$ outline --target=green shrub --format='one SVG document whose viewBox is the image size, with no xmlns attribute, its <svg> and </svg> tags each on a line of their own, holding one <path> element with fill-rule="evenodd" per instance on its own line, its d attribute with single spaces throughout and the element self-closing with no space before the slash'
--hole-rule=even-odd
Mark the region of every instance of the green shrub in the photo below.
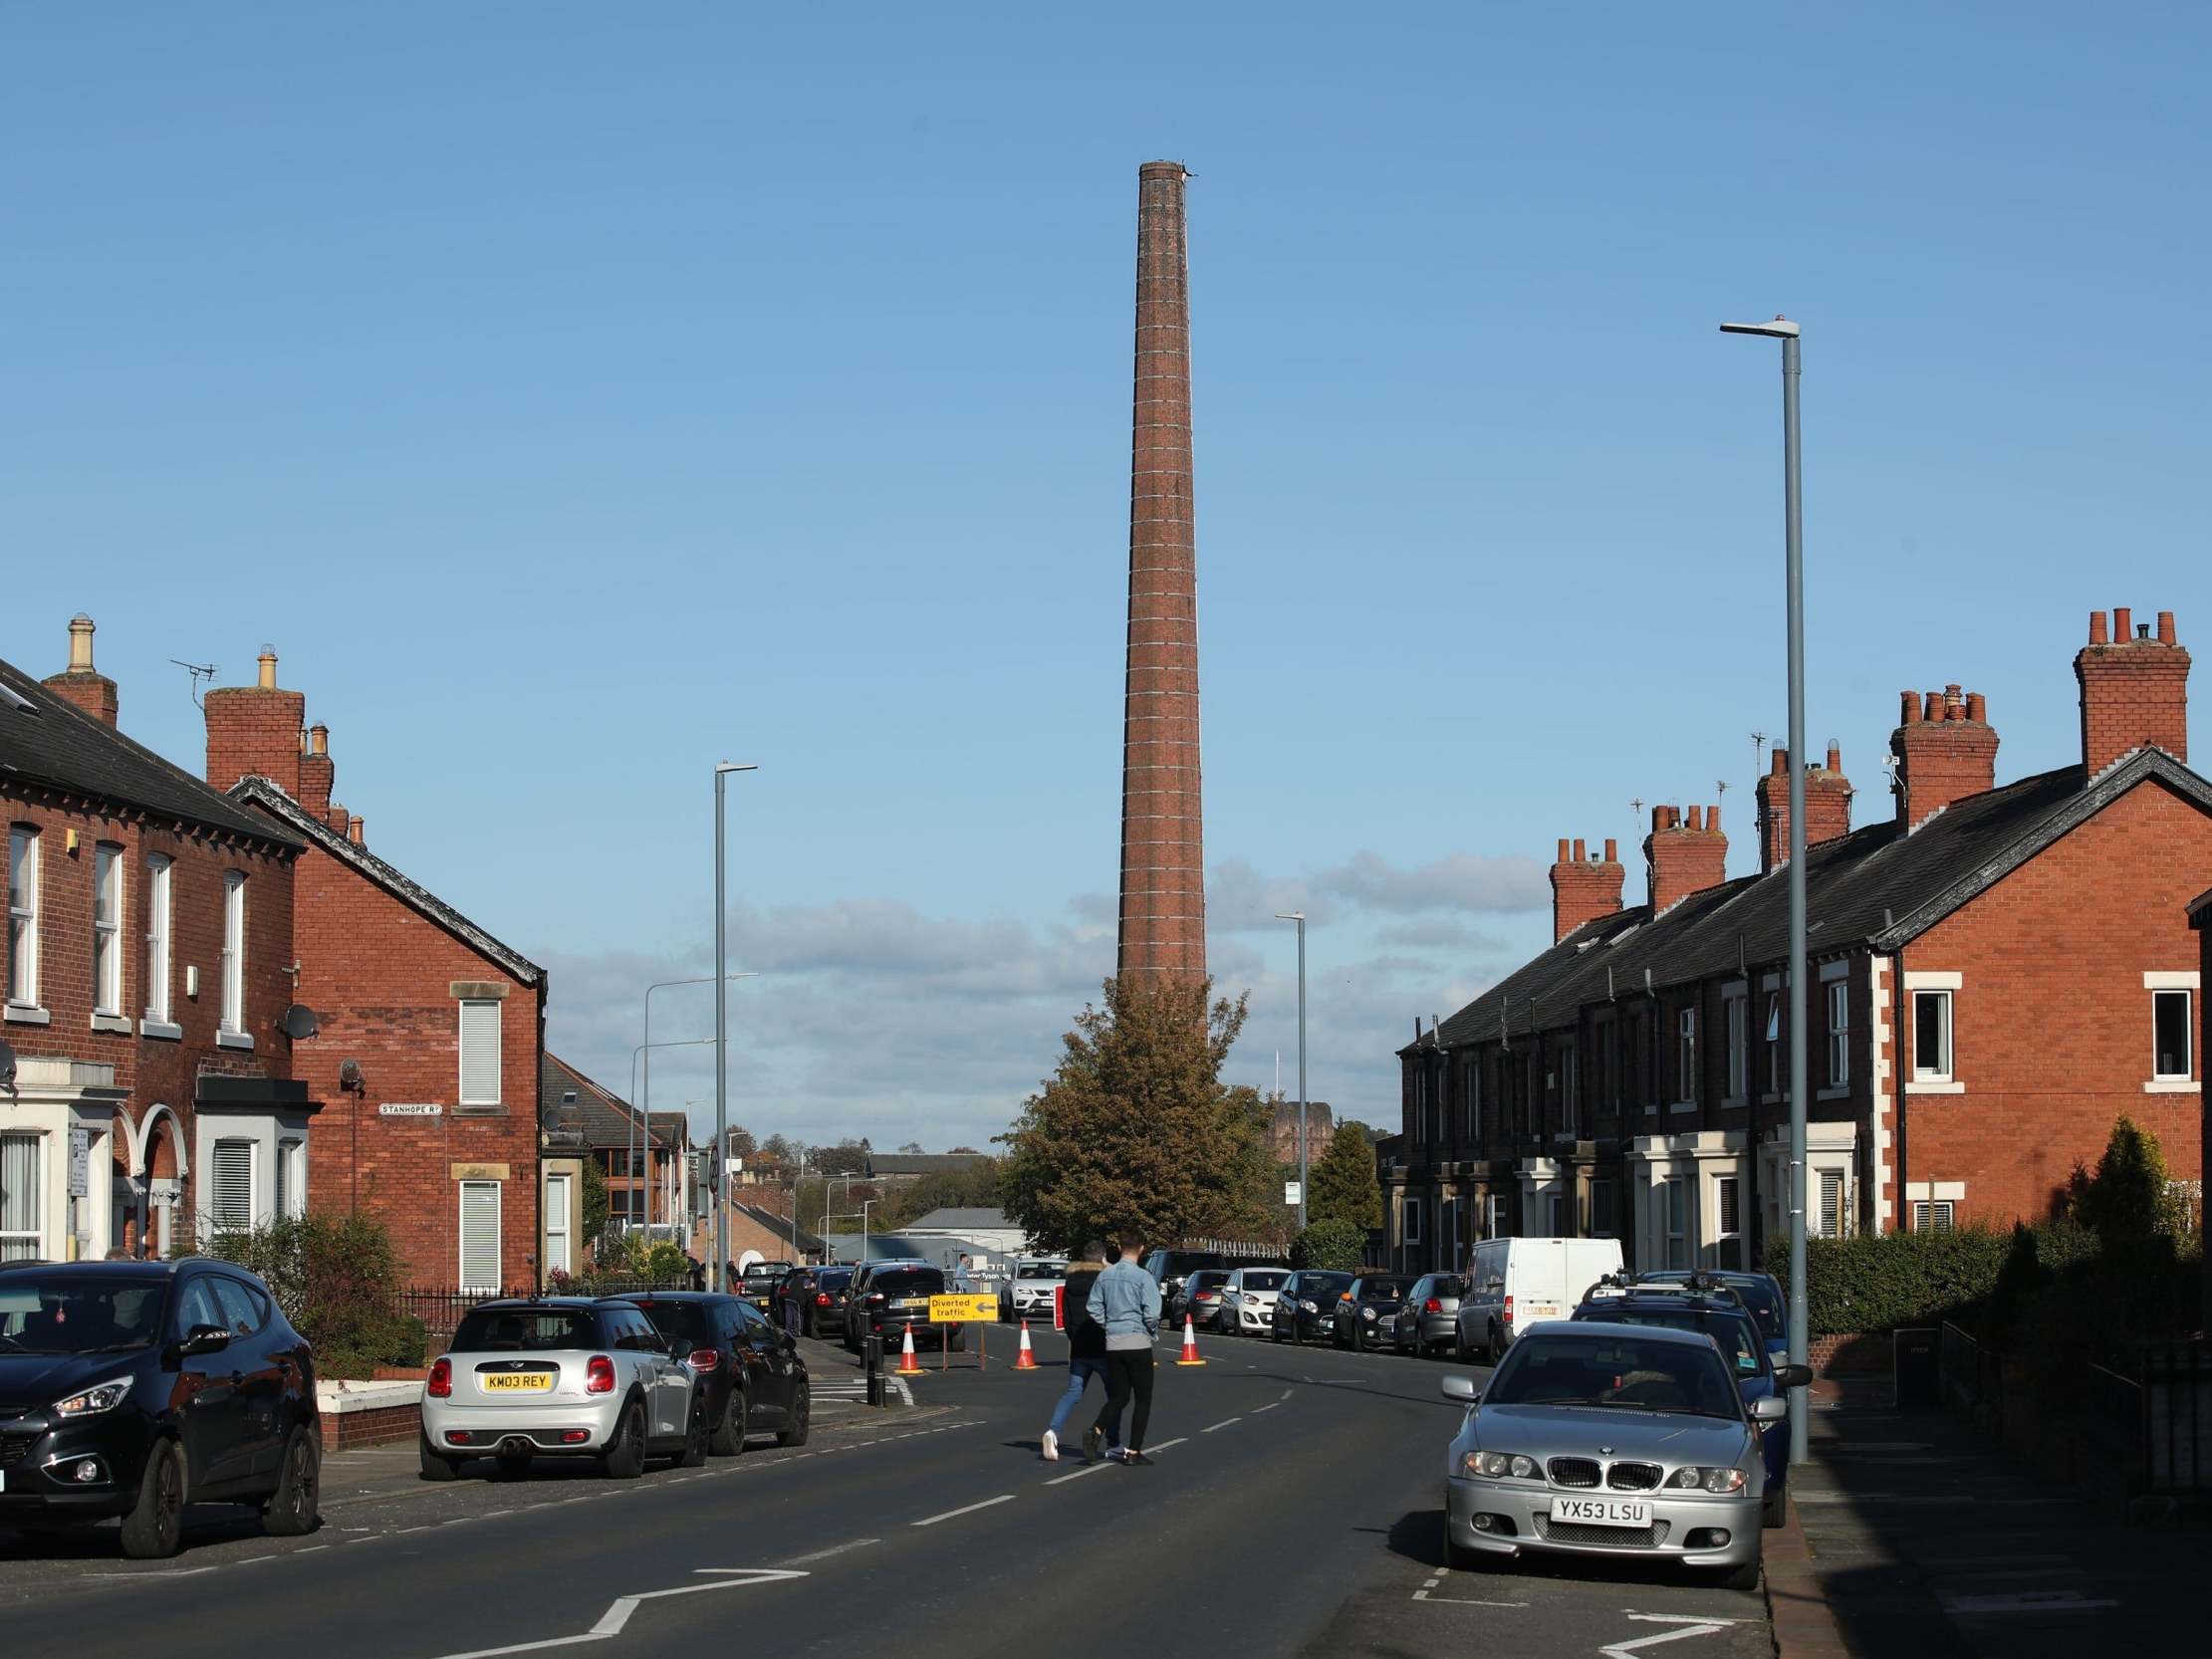
<svg viewBox="0 0 2212 1659">
<path fill-rule="evenodd" d="M 1361 1267 L 1368 1232 L 1351 1220 L 1334 1219 L 1314 1223 L 1298 1235 L 1291 1246 L 1290 1259 L 1294 1268 L 1357 1273 Z"/>
<path fill-rule="evenodd" d="M 399 1275 L 388 1231 L 369 1216 L 311 1216 L 273 1220 L 249 1231 L 216 1235 L 204 1246 L 204 1253 L 248 1268 L 266 1282 L 289 1320 L 313 1346 L 318 1376 L 366 1378 L 378 1366 L 421 1366 L 428 1334 L 421 1321 L 395 1311 Z"/>
</svg>

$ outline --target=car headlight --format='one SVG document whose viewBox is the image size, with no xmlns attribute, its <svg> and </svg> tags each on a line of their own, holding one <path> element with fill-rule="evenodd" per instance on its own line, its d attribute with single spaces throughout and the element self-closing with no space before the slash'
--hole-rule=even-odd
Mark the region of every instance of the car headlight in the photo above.
<svg viewBox="0 0 2212 1659">
<path fill-rule="evenodd" d="M 124 1376 L 89 1388 L 56 1403 L 53 1409 L 60 1417 L 71 1418 L 105 1413 L 114 1409 L 129 1394 L 132 1378 Z"/>
<path fill-rule="evenodd" d="M 1364 1319 L 1371 1320 L 1375 1319 L 1377 1315 L 1375 1309 L 1371 1307 L 1366 1307 L 1361 1310 L 1361 1315 Z"/>
<path fill-rule="evenodd" d="M 1701 1490 L 1714 1494 L 1727 1494 L 1740 1491 L 1746 1483 L 1745 1471 L 1735 1467 L 1709 1467 L 1687 1466 L 1675 1471 L 1666 1484 L 1678 1490 Z"/>
<path fill-rule="evenodd" d="M 1301 1309 L 1309 1313 L 1314 1313 L 1319 1311 L 1317 1304 L 1309 1300 L 1301 1300 L 1298 1304 Z"/>
<path fill-rule="evenodd" d="M 1462 1467 L 1467 1475 L 1488 1478 L 1542 1479 L 1541 1470 L 1535 1459 L 1525 1455 L 1478 1451 L 1465 1454 Z"/>
</svg>

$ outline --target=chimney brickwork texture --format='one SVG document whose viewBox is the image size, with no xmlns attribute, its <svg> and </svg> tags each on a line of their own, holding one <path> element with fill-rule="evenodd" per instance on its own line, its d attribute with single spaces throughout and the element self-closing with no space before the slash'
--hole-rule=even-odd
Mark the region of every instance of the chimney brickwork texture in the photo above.
<svg viewBox="0 0 2212 1659">
<path fill-rule="evenodd" d="M 2074 659 L 2081 695 L 2083 760 L 2090 779 L 2135 748 L 2154 745 L 2186 763 L 2186 684 L 2191 663 L 2190 653 L 2177 643 L 2174 612 L 2158 611 L 2155 626 L 2133 627 L 2130 609 L 2114 608 L 2108 637 L 2102 611 L 2090 613 L 2089 642 Z"/>
<path fill-rule="evenodd" d="M 1941 691 L 1901 692 L 1901 722 L 1892 734 L 1891 749 L 1898 761 L 1894 786 L 1898 805 L 1897 820 L 1909 831 L 1957 801 L 1994 789 L 1998 735 L 1988 721 L 1986 702 L 1981 693 L 1964 693 L 1953 683 Z"/>
<path fill-rule="evenodd" d="M 1136 286 L 1117 974 L 1123 978 L 1165 976 L 1188 983 L 1206 974 L 1193 486 L 1183 165 L 1156 160 L 1140 166 Z"/>
<path fill-rule="evenodd" d="M 93 640 L 96 625 L 90 616 L 80 611 L 69 623 L 70 655 L 67 669 L 42 681 L 43 686 L 114 729 L 119 723 L 119 703 L 117 682 L 98 672 L 94 663 Z"/>
<path fill-rule="evenodd" d="M 1809 849 L 1849 832 L 1852 790 L 1841 767 L 1840 745 L 1830 743 L 1825 766 L 1807 766 L 1805 779 L 1806 842 Z M 1761 837 L 1762 873 L 1770 873 L 1788 863 L 1790 831 L 1788 751 L 1779 747 L 1772 751 L 1771 771 L 1759 780 L 1756 792 Z"/>
<path fill-rule="evenodd" d="M 1549 873 L 1554 894 L 1555 944 L 1590 922 L 1620 911 L 1625 870 L 1618 860 L 1616 839 L 1605 839 L 1601 858 L 1590 858 L 1584 840 L 1563 838 L 1558 841 L 1558 858 Z"/>
<path fill-rule="evenodd" d="M 1704 808 L 1692 806 L 1685 813 L 1670 805 L 1652 809 L 1652 828 L 1643 844 L 1649 871 L 1649 903 L 1654 916 L 1687 896 L 1724 883 L 1727 840 L 1720 828 L 1720 810 L 1717 805 Z"/>
<path fill-rule="evenodd" d="M 271 779 L 296 801 L 301 797 L 302 734 L 305 716 L 305 694 L 279 689 L 276 682 L 277 654 L 266 647 L 260 656 L 257 685 L 209 689 L 202 701 L 207 737 L 206 782 L 215 789 L 227 791 L 242 778 L 253 774 Z"/>
</svg>

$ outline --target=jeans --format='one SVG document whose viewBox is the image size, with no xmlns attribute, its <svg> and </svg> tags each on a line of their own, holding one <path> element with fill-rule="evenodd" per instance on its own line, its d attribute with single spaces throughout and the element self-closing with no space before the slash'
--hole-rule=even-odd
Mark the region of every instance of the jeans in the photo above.
<svg viewBox="0 0 2212 1659">
<path fill-rule="evenodd" d="M 1141 1451 L 1148 1423 L 1154 1383 L 1154 1357 L 1150 1346 L 1139 1349 L 1109 1349 L 1106 1362 L 1109 1396 L 1098 1419 L 1098 1426 L 1106 1429 L 1110 1440 L 1117 1438 L 1120 1415 L 1134 1395 L 1134 1417 L 1126 1444 L 1130 1451 Z"/>
<path fill-rule="evenodd" d="M 1082 1398 L 1091 1379 L 1095 1376 L 1104 1377 L 1106 1363 L 1101 1359 L 1077 1358 L 1070 1361 L 1068 1385 L 1057 1405 L 1049 1425 L 1049 1432 L 1059 1436 Z M 1109 1444 L 1118 1445 L 1118 1422 L 1109 1431 Z"/>
</svg>

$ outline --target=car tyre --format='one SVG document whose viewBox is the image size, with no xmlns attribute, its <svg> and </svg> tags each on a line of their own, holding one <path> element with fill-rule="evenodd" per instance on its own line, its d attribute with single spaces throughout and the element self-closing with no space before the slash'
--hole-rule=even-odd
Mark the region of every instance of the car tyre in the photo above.
<svg viewBox="0 0 2212 1659">
<path fill-rule="evenodd" d="M 695 1469 L 706 1465 L 709 1453 L 709 1430 L 703 1393 L 694 1393 L 690 1408 L 685 1439 L 681 1453 L 675 1461 L 675 1468 Z"/>
<path fill-rule="evenodd" d="M 807 1444 L 811 1425 L 811 1385 L 803 1380 L 795 1390 L 788 1427 L 778 1433 L 777 1442 L 780 1447 L 791 1448 L 802 1447 Z"/>
<path fill-rule="evenodd" d="M 418 1443 L 420 1479 L 430 1482 L 450 1482 L 459 1478 L 458 1462 L 433 1450 L 425 1437 Z"/>
<path fill-rule="evenodd" d="M 319 1522 L 320 1453 L 317 1438 L 304 1426 L 295 1426 L 286 1442 L 279 1466 L 280 1485 L 262 1509 L 265 1534 L 275 1537 L 298 1537 L 314 1532 Z"/>
<path fill-rule="evenodd" d="M 1720 1587 L 1726 1590 L 1738 1592 L 1754 1592 L 1758 1590 L 1761 1580 L 1761 1560 L 1757 1554 L 1751 1560 L 1737 1567 L 1726 1569 L 1720 1575 L 1718 1581 Z"/>
<path fill-rule="evenodd" d="M 1777 1487 L 1765 1492 L 1762 1503 L 1761 1527 L 1763 1531 L 1779 1531 L 1787 1525 L 1787 1487 Z"/>
<path fill-rule="evenodd" d="M 644 1463 L 644 1424 L 642 1407 L 633 1401 L 623 1408 L 610 1442 L 600 1458 L 601 1473 L 608 1479 L 632 1480 L 642 1474 Z"/>
<path fill-rule="evenodd" d="M 1505 1352 L 1505 1346 L 1500 1330 L 1494 1325 L 1489 1329 L 1486 1352 L 1487 1363 L 1494 1368 L 1502 1362 Z"/>
<path fill-rule="evenodd" d="M 123 1518 L 122 1552 L 130 1559 L 161 1559 L 175 1555 L 181 1546 L 181 1518 L 186 1489 L 186 1470 L 182 1451 L 173 1440 L 158 1440 L 147 1460 L 132 1509 Z"/>
<path fill-rule="evenodd" d="M 744 1451 L 748 1432 L 749 1406 L 744 1389 L 732 1387 L 726 1396 L 724 1406 L 714 1426 L 709 1443 L 709 1451 L 715 1456 L 736 1456 Z"/>
</svg>

